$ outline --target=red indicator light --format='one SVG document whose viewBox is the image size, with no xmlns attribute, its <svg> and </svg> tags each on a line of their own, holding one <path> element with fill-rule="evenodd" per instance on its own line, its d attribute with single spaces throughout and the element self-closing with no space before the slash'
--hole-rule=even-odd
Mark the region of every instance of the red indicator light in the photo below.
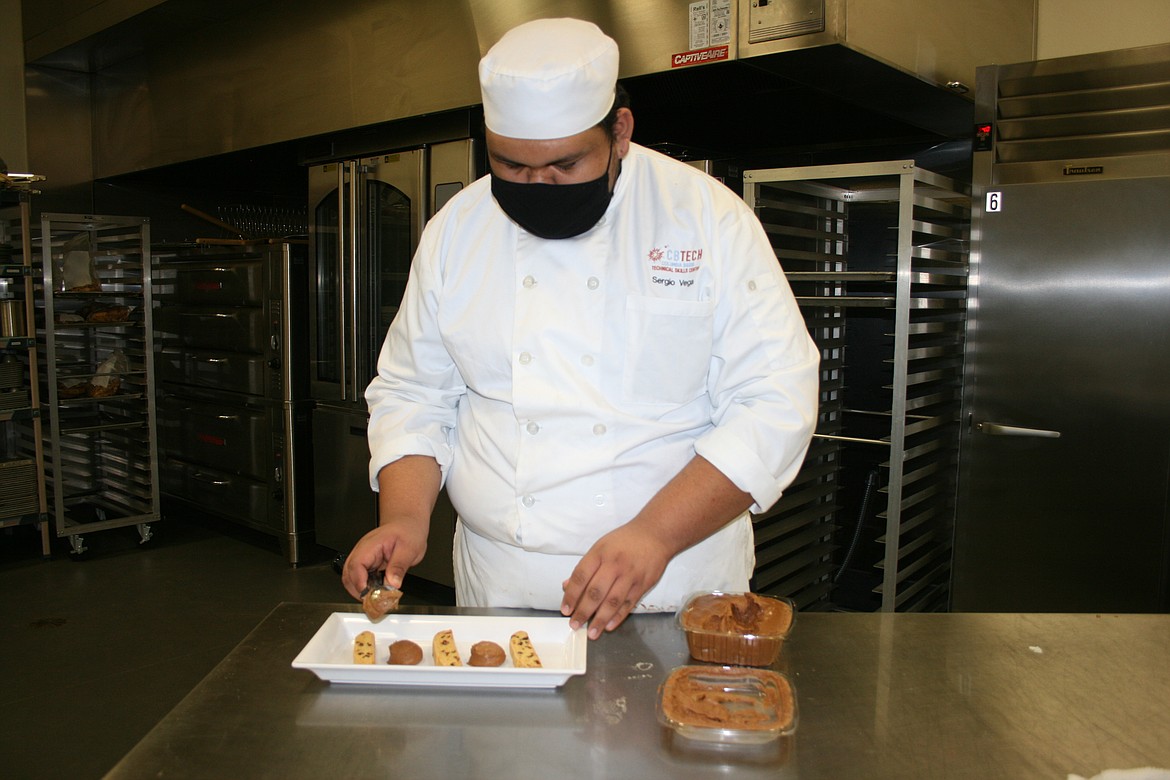
<svg viewBox="0 0 1170 780">
<path fill-rule="evenodd" d="M 993 123 L 981 123 L 976 125 L 974 129 L 973 148 L 974 151 L 991 151 L 993 144 Z"/>
</svg>

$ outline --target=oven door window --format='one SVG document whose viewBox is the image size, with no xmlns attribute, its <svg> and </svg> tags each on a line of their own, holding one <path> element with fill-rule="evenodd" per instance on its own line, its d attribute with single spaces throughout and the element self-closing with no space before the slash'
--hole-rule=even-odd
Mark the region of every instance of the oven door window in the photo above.
<svg viewBox="0 0 1170 780">
<path fill-rule="evenodd" d="M 315 284 L 316 326 L 315 352 L 312 363 L 315 381 L 337 383 L 341 381 L 340 354 L 339 348 L 341 344 L 340 331 L 343 318 L 341 307 L 341 268 L 338 239 L 339 221 L 339 204 L 336 188 L 321 200 L 315 210 L 314 218 L 316 231 Z"/>
<path fill-rule="evenodd" d="M 368 185 L 370 238 L 370 255 L 376 265 L 376 277 L 379 297 L 377 319 L 379 335 L 384 335 L 396 314 L 404 293 L 409 273 L 412 253 L 411 231 L 412 219 L 412 203 L 406 194 L 389 184 L 379 181 L 369 181 Z"/>
</svg>

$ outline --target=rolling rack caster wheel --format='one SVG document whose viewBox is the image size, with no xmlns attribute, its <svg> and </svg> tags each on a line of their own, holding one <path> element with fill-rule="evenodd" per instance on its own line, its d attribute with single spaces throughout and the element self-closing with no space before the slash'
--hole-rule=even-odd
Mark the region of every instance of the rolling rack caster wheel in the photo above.
<svg viewBox="0 0 1170 780">
<path fill-rule="evenodd" d="M 83 536 L 79 534 L 69 535 L 70 553 L 70 560 L 79 561 L 88 560 L 88 556 L 89 548 L 85 545 L 85 541 Z"/>
<path fill-rule="evenodd" d="M 145 523 L 135 524 L 140 537 L 139 545 L 144 545 L 151 541 L 153 534 L 150 524 Z"/>
</svg>

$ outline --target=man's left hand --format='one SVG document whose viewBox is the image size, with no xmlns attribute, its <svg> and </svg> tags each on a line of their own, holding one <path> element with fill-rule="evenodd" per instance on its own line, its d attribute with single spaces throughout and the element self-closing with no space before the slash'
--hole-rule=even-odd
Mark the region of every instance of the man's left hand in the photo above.
<svg viewBox="0 0 1170 780">
<path fill-rule="evenodd" d="M 658 534 L 634 521 L 603 535 L 582 558 L 568 579 L 563 583 L 564 595 L 560 612 L 571 618 L 570 625 L 573 629 L 588 625 L 588 637 L 597 639 L 603 630 L 612 631 L 630 614 L 644 594 L 658 582 L 675 551 Z"/>
</svg>

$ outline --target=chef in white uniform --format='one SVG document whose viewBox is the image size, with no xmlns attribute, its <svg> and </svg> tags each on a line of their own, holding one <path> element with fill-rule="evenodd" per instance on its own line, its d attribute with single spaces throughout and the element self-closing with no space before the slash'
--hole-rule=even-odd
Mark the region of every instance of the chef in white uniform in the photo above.
<svg viewBox="0 0 1170 780">
<path fill-rule="evenodd" d="M 462 606 L 524 607 L 558 610 L 595 638 L 634 611 L 674 610 L 697 589 L 746 590 L 755 563 L 751 515 L 769 509 L 796 475 L 809 443 L 816 416 L 818 355 L 761 225 L 734 192 L 696 169 L 632 143 L 633 116 L 617 84 L 618 46 L 592 23 L 546 18 L 511 29 L 483 58 L 479 67 L 490 172 L 450 200 L 424 229 L 402 305 L 381 349 L 377 376 L 368 388 L 371 485 L 380 492 L 380 526 L 358 542 L 344 566 L 343 582 L 358 597 L 370 572 L 382 571 L 393 587 L 423 557 L 433 503 L 444 484 L 459 515 L 454 547 L 457 602 Z"/>
</svg>

